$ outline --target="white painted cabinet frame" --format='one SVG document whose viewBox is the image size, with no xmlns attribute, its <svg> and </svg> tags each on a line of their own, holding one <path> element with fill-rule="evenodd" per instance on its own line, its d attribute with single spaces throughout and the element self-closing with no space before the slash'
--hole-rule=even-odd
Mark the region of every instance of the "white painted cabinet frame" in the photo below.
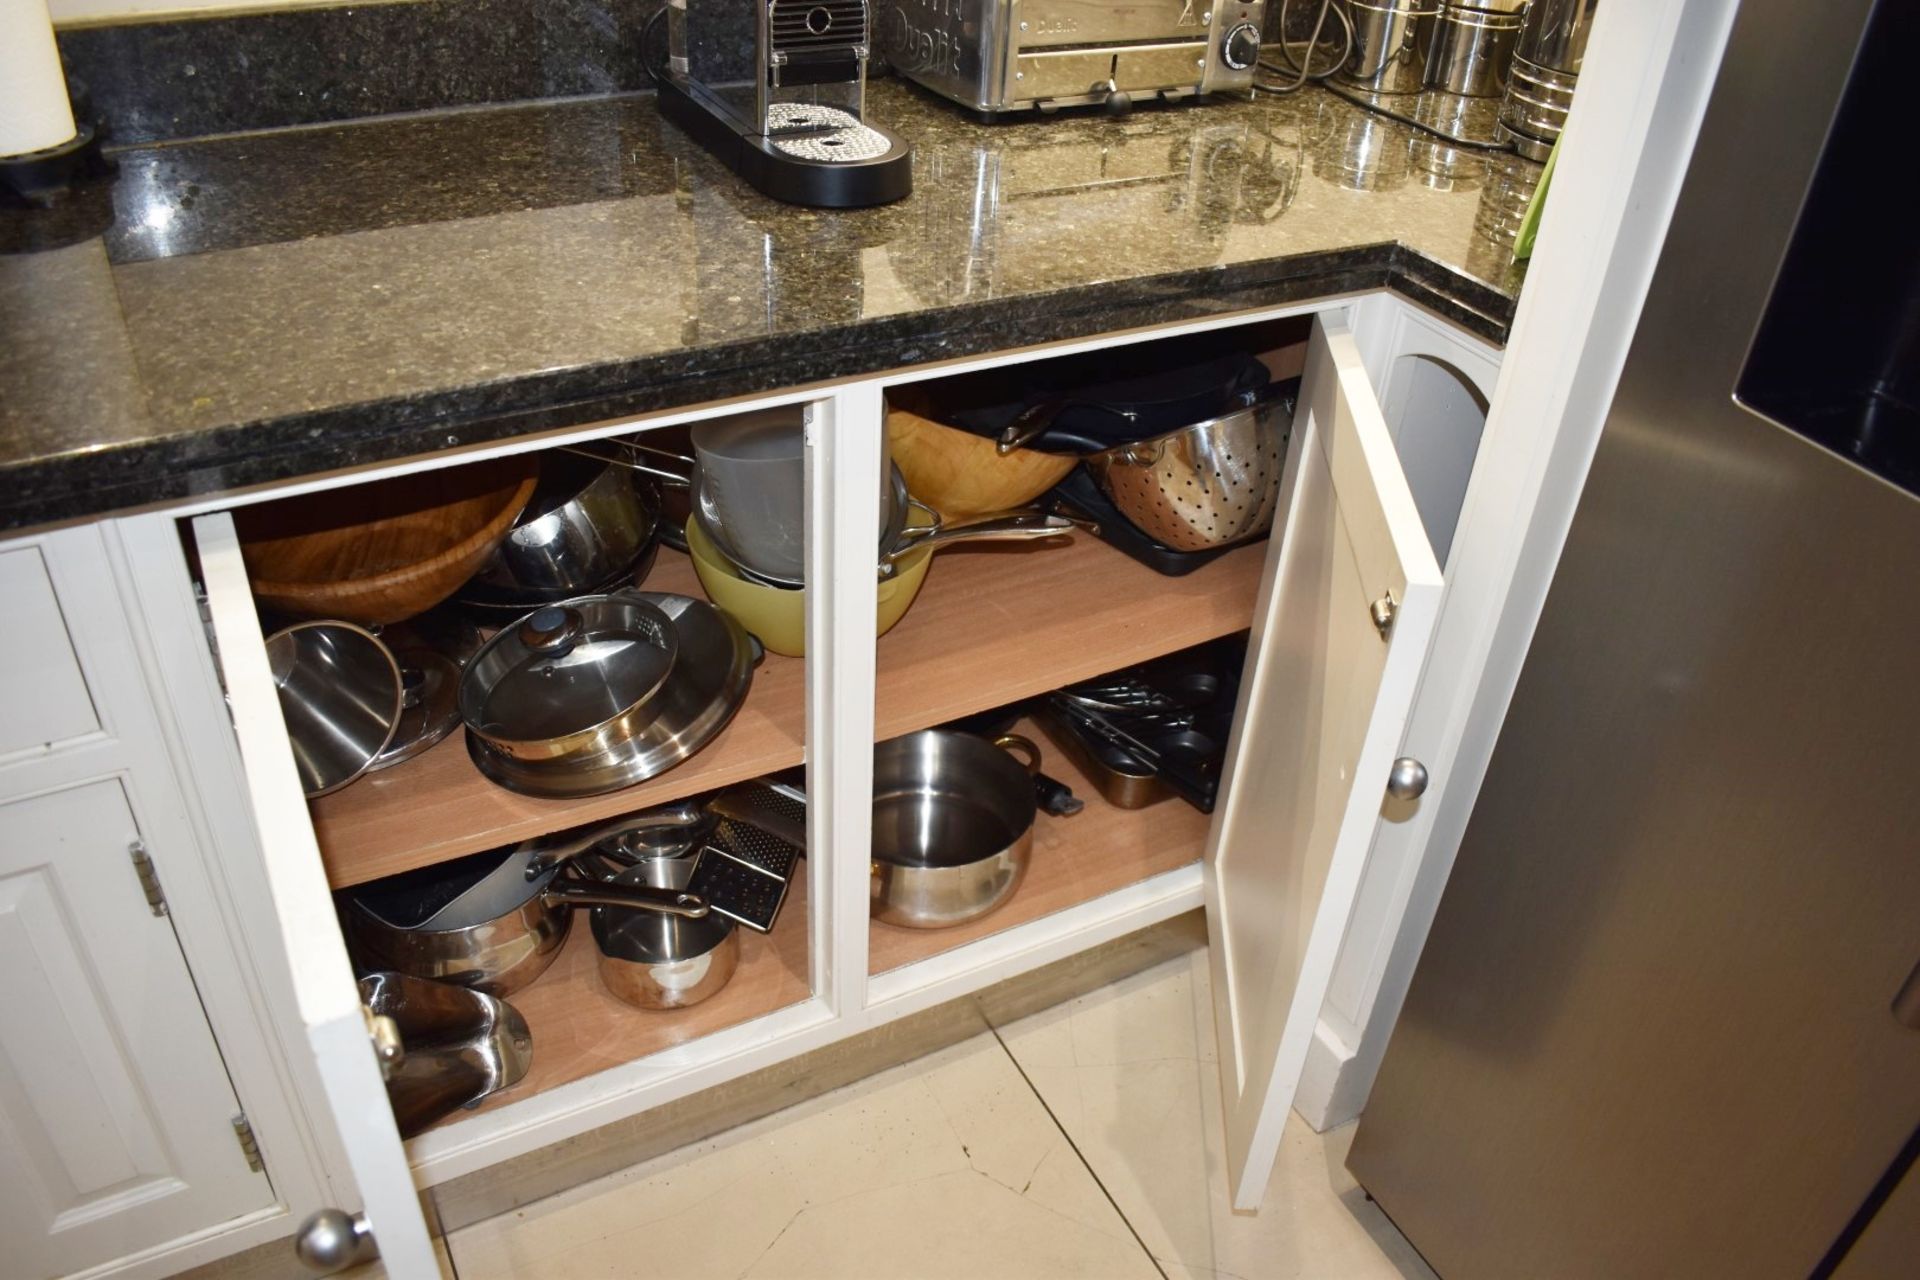
<svg viewBox="0 0 1920 1280">
<path fill-rule="evenodd" d="M 1405 749 L 1429 762 L 1435 782 L 1412 822 L 1395 825 L 1397 885 L 1388 942 L 1367 954 L 1375 1000 L 1357 1045 L 1316 1033 L 1298 1106 L 1313 1120 L 1337 1120 L 1357 1110 L 1457 840 L 1591 452 L 1685 163 L 1732 8 L 1728 0 L 1701 0 L 1681 6 L 1646 0 L 1622 0 L 1602 11 L 1556 181 L 1558 192 L 1516 321 L 1449 564 L 1431 662 L 1415 699 Z M 935 971 L 864 977 L 864 921 L 852 884 L 839 885 L 816 927 L 816 1000 L 686 1047 L 558 1090 L 423 1136 L 409 1151 L 417 1178 L 438 1181 L 758 1067 L 1198 904 L 1200 874 L 1183 870 L 949 953 Z M 810 689 L 809 760 L 816 770 L 829 733 L 850 745 L 871 722 L 870 674 L 849 706 L 828 689 Z M 844 616 L 822 644 L 827 605 L 810 615 L 816 664 L 844 678 L 871 666 L 872 639 Z M 838 523 L 836 506 L 813 514 L 810 571 L 864 562 L 871 547 Z M 780 402 L 829 399 L 835 432 L 878 413 L 870 382 L 773 397 Z M 655 415 L 639 424 L 610 424 L 513 443 L 516 450 L 723 412 L 740 406 L 710 406 L 694 413 Z M 843 857 L 865 837 L 824 814 L 812 833 Z M 854 455 L 828 459 L 816 434 L 811 466 L 854 475 Z M 864 784 L 828 785 L 836 809 L 859 802 Z M 416 465 L 447 465 L 481 455 L 470 449 Z M 1362 308 L 1405 307 L 1397 299 L 1367 298 Z M 1179 329 L 1239 323 L 1252 317 L 1232 316 Z M 297 486 L 319 488 L 352 479 L 334 476 Z M 230 497 L 196 505 L 201 511 L 234 504 Z M 902 381 L 939 375 L 936 367 L 904 375 Z"/>
<path fill-rule="evenodd" d="M 294 774 L 231 519 L 223 510 L 198 517 L 191 523 L 270 891 L 270 915 L 284 944 L 307 1054 L 313 1055 L 360 1198 L 394 1273 L 430 1259 L 423 1225 L 409 1194 L 414 1181 L 436 1182 L 554 1142 L 865 1029 L 1190 909 L 1202 900 L 1199 867 L 1181 869 L 872 979 L 867 978 L 867 880 L 875 657 L 872 547 L 877 539 L 876 475 L 884 426 L 883 382 L 871 380 L 831 387 L 806 399 L 809 545 L 807 736 L 810 806 L 813 998 L 794 1007 L 423 1134 L 403 1153 L 389 1120 L 374 1107 L 379 1081 L 363 1030 L 310 823 Z M 1294 307 L 966 362 L 967 368 L 1039 359 L 1069 351 L 1300 314 L 1309 308 Z M 1340 384 L 1373 398 L 1345 327 L 1346 307 L 1321 305 L 1339 344 Z M 707 409 L 525 441 L 489 452 L 515 451 L 712 415 Z M 1429 609 L 1418 573 L 1401 587 L 1413 632 Z M 1391 451 L 1375 407 L 1363 413 L 1377 450 Z M 1403 719 L 1410 690 L 1404 678 L 1389 722 Z M 415 470 L 470 459 L 470 453 L 391 470 Z M 340 476 L 298 487 L 354 483 L 363 476 Z M 1337 905 L 1335 935 L 1344 927 L 1346 905 Z M 1385 776 L 1354 784 L 1377 791 Z M 1403 499 L 1400 520 L 1418 520 Z M 915 370 L 916 379 L 947 370 Z"/>
</svg>

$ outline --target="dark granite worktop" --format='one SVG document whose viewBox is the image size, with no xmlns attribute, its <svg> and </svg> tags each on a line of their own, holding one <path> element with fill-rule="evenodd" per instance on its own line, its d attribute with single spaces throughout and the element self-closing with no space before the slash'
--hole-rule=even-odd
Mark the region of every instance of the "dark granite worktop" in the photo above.
<svg viewBox="0 0 1920 1280">
<path fill-rule="evenodd" d="M 1449 149 L 1317 90 L 1251 102 L 983 127 L 905 85 L 880 83 L 871 90 L 871 114 L 916 144 L 915 195 L 891 208 L 834 212 L 794 209 L 761 198 L 658 117 L 648 95 L 448 112 L 122 150 L 113 225 L 102 237 L 60 249 L 0 254 L 0 528 L 75 518 L 573 424 L 1056 339 L 1386 286 L 1499 341 L 1521 280 L 1507 247 L 1538 170 L 1524 161 Z M 0 210 L 0 249 L 21 243 L 24 215 Z"/>
</svg>

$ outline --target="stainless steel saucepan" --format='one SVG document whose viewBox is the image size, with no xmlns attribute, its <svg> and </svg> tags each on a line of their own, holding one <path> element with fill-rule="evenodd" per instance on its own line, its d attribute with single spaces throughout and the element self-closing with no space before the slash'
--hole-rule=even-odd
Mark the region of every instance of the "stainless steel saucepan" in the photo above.
<svg viewBox="0 0 1920 1280">
<path fill-rule="evenodd" d="M 609 838 L 635 829 L 637 824 L 680 827 L 703 819 L 696 806 L 687 805 L 616 819 L 576 832 L 525 842 L 506 854 L 484 853 L 345 890 L 343 915 L 349 949 L 362 971 L 386 970 L 453 983 L 503 997 L 529 984 L 553 962 L 571 927 L 570 905 L 609 904 L 695 918 L 706 915 L 706 903 L 694 895 L 640 885 L 613 885 L 558 879 L 558 872 L 569 859 Z"/>
<path fill-rule="evenodd" d="M 683 1008 L 708 999 L 726 985 L 737 968 L 740 944 L 735 922 L 715 912 L 696 918 L 622 909 L 612 904 L 593 907 L 591 924 L 599 953 L 598 972 L 609 993 L 637 1008 L 660 1010 Z M 619 872 L 608 888 L 647 888 L 654 892 L 684 892 L 697 861 L 696 856 L 646 858 Z"/>
<path fill-rule="evenodd" d="M 875 753 L 870 915 L 883 922 L 915 928 L 946 928 L 981 917 L 1001 906 L 1018 889 L 1031 857 L 1036 806 L 1032 774 L 1039 768 L 1040 752 L 1030 740 L 1011 734 L 990 740 L 959 732 L 934 728 L 880 743 Z M 1022 753 L 1025 762 L 1015 761 L 1009 751 Z"/>
</svg>

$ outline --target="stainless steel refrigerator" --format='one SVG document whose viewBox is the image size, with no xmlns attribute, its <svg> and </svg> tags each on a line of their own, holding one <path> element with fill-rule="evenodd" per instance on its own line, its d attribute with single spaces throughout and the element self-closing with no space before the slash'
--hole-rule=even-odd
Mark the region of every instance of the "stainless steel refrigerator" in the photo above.
<svg viewBox="0 0 1920 1280">
<path fill-rule="evenodd" d="M 1357 1178 L 1445 1280 L 1920 1276 L 1920 1171 L 1911 1172 L 1920 1120 L 1920 248 L 1912 95 L 1920 80 L 1920 5 L 1910 0 L 1745 0 L 1735 26 L 1616 398 L 1489 771 L 1348 1160 Z"/>
</svg>

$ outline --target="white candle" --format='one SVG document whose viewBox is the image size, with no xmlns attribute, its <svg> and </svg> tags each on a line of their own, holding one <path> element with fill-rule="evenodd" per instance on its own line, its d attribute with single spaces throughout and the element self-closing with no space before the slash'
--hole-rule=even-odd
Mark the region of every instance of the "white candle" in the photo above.
<svg viewBox="0 0 1920 1280">
<path fill-rule="evenodd" d="M 72 140 L 76 131 L 46 0 L 0 0 L 0 157 L 19 156 Z"/>
</svg>

